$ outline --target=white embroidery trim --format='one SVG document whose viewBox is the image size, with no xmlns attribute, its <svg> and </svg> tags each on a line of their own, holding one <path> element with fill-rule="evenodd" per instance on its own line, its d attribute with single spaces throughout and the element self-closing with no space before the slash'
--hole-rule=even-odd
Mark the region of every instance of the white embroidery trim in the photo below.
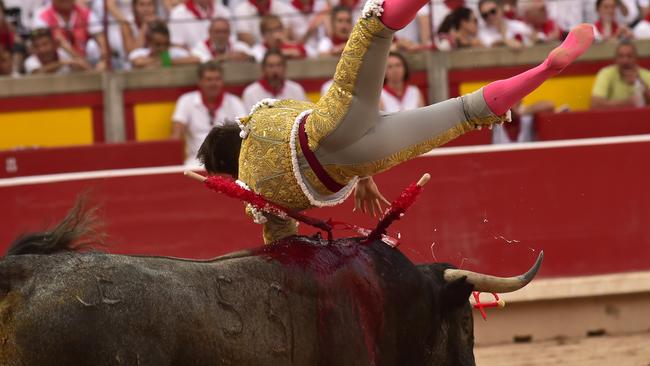
<svg viewBox="0 0 650 366">
<path fill-rule="evenodd" d="M 294 176 L 303 193 L 308 199 L 311 205 L 318 207 L 335 206 L 345 201 L 353 191 L 353 190 L 359 178 L 355 176 L 340 192 L 343 192 L 342 196 L 337 199 L 327 200 L 329 199 L 320 200 L 315 197 L 307 186 L 300 171 L 297 153 L 297 138 L 299 127 L 301 120 L 311 114 L 313 110 L 310 109 L 303 112 L 297 116 L 292 127 L 290 135 L 290 146 L 292 165 Z"/>
<path fill-rule="evenodd" d="M 384 10 L 383 8 L 383 4 L 384 0 L 368 0 L 365 4 L 363 9 L 362 12 L 362 17 L 367 19 L 374 15 L 374 16 L 379 17 L 381 16 Z"/>
<path fill-rule="evenodd" d="M 249 115 L 251 115 L 261 108 L 268 108 L 273 107 L 278 100 L 271 98 L 264 98 L 258 102 L 252 107 Z M 242 139 L 246 139 L 249 133 L 252 127 L 243 125 L 240 119 L 237 119 L 237 123 L 241 131 L 239 135 Z"/>
<path fill-rule="evenodd" d="M 252 214 L 254 223 L 259 224 L 264 224 L 267 222 L 267 218 L 264 216 L 262 212 L 249 203 L 245 205 L 247 208 L 251 213 Z M 251 190 L 243 181 L 237 180 L 236 183 L 238 185 L 242 188 L 246 190 L 251 191 Z"/>
</svg>

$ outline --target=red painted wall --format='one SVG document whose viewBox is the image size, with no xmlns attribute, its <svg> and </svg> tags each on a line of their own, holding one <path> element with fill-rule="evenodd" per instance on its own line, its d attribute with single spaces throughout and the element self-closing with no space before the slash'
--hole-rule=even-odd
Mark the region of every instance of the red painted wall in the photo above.
<svg viewBox="0 0 650 366">
<path fill-rule="evenodd" d="M 387 197 L 395 198 L 404 187 L 425 172 L 432 172 L 433 178 L 413 208 L 392 229 L 393 236 L 401 233 L 401 250 L 416 262 L 433 262 L 432 247 L 437 261 L 448 261 L 469 269 L 510 276 L 527 268 L 542 248 L 547 253 L 541 276 L 571 276 L 650 269 L 650 174 L 646 168 L 650 149 L 650 141 L 624 144 L 540 149 L 428 157 L 416 159 L 381 175 L 377 179 Z M 71 205 L 76 194 L 88 187 L 93 187 L 95 199 L 102 204 L 113 252 L 168 255 L 206 259 L 234 250 L 252 247 L 261 244 L 260 229 L 244 215 L 241 203 L 209 191 L 201 185 L 177 174 L 78 181 L 0 188 L 0 246 L 3 250 L 16 235 L 57 221 Z M 371 226 L 374 220 L 351 212 L 352 202 L 348 202 L 336 208 L 310 211 L 315 216 Z"/>
</svg>

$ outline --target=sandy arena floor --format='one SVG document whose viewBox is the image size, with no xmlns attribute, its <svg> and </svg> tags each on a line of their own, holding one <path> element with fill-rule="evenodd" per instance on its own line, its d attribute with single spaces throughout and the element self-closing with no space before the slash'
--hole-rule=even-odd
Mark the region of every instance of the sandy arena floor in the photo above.
<svg viewBox="0 0 650 366">
<path fill-rule="evenodd" d="M 476 365 L 481 366 L 546 366 L 550 365 L 555 366 L 569 365 L 578 366 L 650 366 L 650 332 L 638 334 L 622 336 L 605 336 L 534 343 L 518 344 L 513 344 L 475 348 Z"/>
</svg>

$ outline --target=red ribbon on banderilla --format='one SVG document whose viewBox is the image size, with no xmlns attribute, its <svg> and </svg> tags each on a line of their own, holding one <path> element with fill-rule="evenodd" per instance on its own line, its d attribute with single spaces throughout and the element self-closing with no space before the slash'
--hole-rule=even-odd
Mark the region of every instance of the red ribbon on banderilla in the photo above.
<svg viewBox="0 0 650 366">
<path fill-rule="evenodd" d="M 474 300 L 472 307 L 479 310 L 484 320 L 487 320 L 487 315 L 484 308 L 504 308 L 506 304 L 504 300 L 499 297 L 497 293 L 491 293 L 494 298 L 494 301 L 486 302 L 481 302 L 480 297 L 481 292 L 476 292 L 476 291 L 472 293 Z"/>
</svg>

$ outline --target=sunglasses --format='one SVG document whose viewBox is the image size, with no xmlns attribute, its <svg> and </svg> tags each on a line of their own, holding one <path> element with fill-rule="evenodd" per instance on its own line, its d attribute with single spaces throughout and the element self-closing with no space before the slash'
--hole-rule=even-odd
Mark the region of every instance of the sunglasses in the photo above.
<svg viewBox="0 0 650 366">
<path fill-rule="evenodd" d="M 489 10 L 481 13 L 481 17 L 484 19 L 486 19 L 490 16 L 492 15 L 496 15 L 497 13 L 497 9 L 496 7 Z"/>
</svg>

